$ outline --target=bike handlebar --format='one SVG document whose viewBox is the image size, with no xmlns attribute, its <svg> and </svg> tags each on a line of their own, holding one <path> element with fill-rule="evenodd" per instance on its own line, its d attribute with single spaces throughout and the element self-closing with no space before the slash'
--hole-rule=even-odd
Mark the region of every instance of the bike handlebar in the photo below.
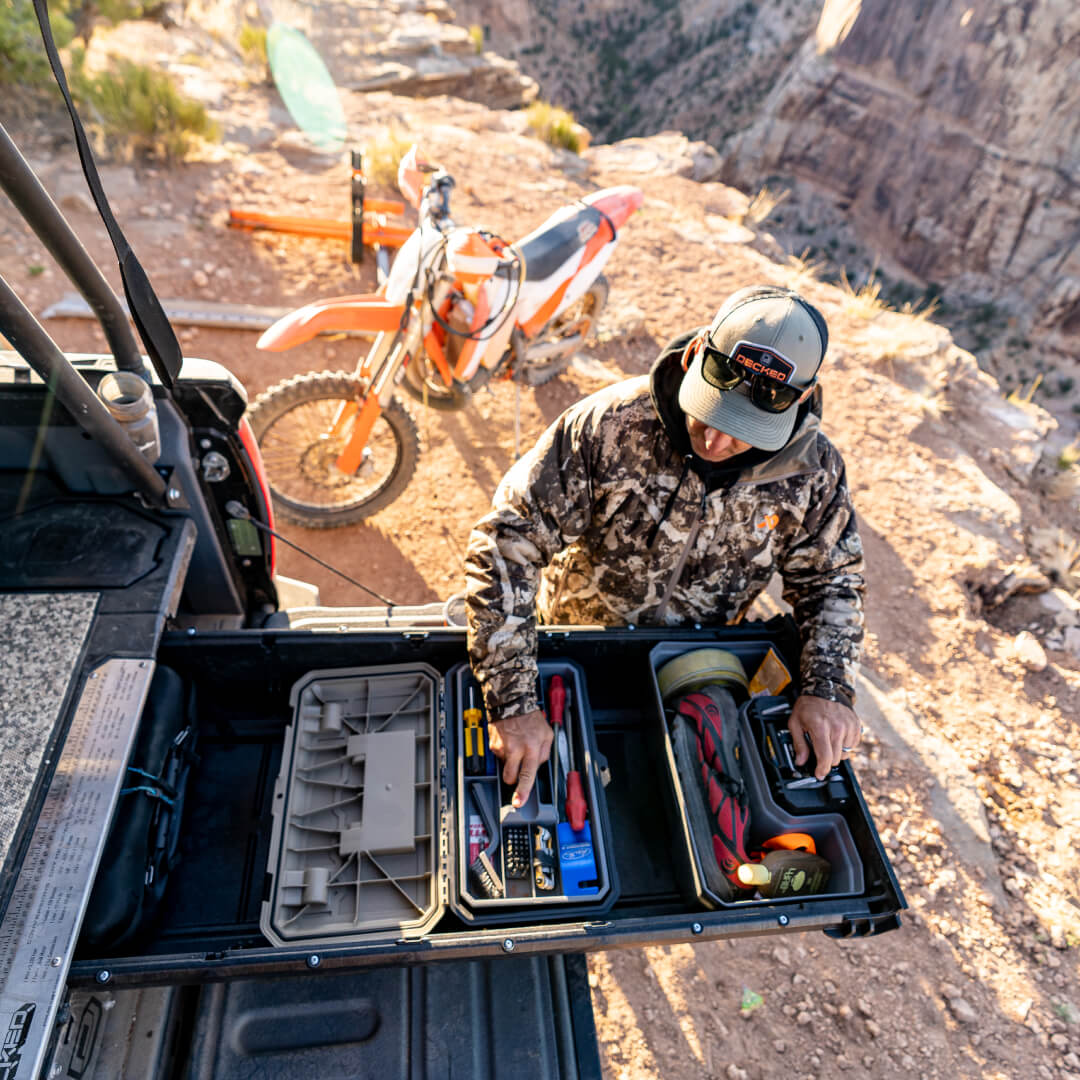
<svg viewBox="0 0 1080 1080">
<path fill-rule="evenodd" d="M 453 177 L 445 170 L 441 168 L 433 174 L 425 194 L 431 206 L 431 215 L 437 219 L 450 218 L 450 193 L 455 184 Z"/>
</svg>

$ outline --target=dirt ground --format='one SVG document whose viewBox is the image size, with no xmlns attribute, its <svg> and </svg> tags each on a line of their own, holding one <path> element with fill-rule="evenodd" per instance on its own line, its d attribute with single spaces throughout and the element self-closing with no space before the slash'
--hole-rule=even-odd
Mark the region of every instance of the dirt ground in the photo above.
<svg viewBox="0 0 1080 1080">
<path fill-rule="evenodd" d="M 1004 404 L 1000 394 L 933 324 L 854 310 L 841 294 L 771 257 L 765 238 L 746 245 L 726 221 L 746 200 L 736 192 L 657 171 L 620 173 L 559 155 L 521 133 L 513 116 L 447 98 L 418 101 L 377 94 L 348 101 L 351 134 L 360 142 L 391 126 L 418 138 L 455 176 L 454 215 L 514 239 L 563 204 L 598 186 L 631 181 L 646 190 L 646 205 L 629 223 L 608 271 L 612 299 L 588 358 L 548 385 L 519 395 L 522 446 L 571 403 L 613 379 L 645 372 L 665 339 L 708 318 L 728 291 L 759 280 L 801 287 L 825 311 L 834 338 L 825 375 L 826 429 L 845 455 L 868 556 L 866 739 L 853 762 L 911 907 L 899 932 L 852 942 L 805 934 L 592 955 L 590 977 L 607 1077 L 791 1079 L 832 1076 L 975 1078 L 1080 1078 L 1080 890 L 1075 832 L 1080 822 L 1080 660 L 1058 647 L 1050 615 L 1030 596 L 983 611 L 975 586 L 1000 579 L 1009 564 L 1029 564 L 1032 527 L 1075 527 L 1075 504 L 1047 499 L 1029 469 L 1041 421 Z M 117 213 L 161 297 L 288 305 L 374 287 L 374 265 L 351 266 L 344 243 L 226 229 L 230 206 L 346 218 L 349 186 L 346 162 L 305 150 L 269 89 L 235 84 L 218 102 L 227 141 L 206 159 L 173 168 L 109 165 L 104 176 Z M 413 410 L 423 437 L 420 466 L 404 497 L 363 524 L 330 532 L 283 528 L 285 536 L 402 604 L 430 602 L 460 590 L 465 539 L 513 459 L 515 390 L 500 383 L 457 415 Z M 218 360 L 236 374 L 252 397 L 294 372 L 352 369 L 359 343 L 322 339 L 280 355 L 256 351 L 254 333 L 180 327 L 185 354 Z M 13 132 L 109 277 L 118 282 L 103 227 L 77 192 L 80 175 L 60 123 Z M 0 209 L 0 270 L 38 314 L 70 288 L 7 205 Z M 363 604 L 365 595 L 286 548 L 279 571 L 319 584 L 324 604 Z M 105 339 L 91 323 L 49 319 L 47 327 L 64 349 L 97 350 Z M 1027 628 L 1047 647 L 1041 661 L 1025 659 L 1015 640 Z M 746 990 L 762 998 L 757 1007 L 742 1007 Z"/>
</svg>

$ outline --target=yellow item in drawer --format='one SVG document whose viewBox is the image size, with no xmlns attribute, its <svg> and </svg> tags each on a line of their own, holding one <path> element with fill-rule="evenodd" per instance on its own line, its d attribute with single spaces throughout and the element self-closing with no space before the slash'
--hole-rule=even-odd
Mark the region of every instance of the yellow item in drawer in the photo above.
<svg viewBox="0 0 1080 1080">
<path fill-rule="evenodd" d="M 777 696 L 791 681 L 791 675 L 781 659 L 771 646 L 749 683 L 749 697 L 770 696 Z"/>
<path fill-rule="evenodd" d="M 662 698 L 665 700 L 715 684 L 739 687 L 745 691 L 749 682 L 742 664 L 736 655 L 728 651 L 714 648 L 704 648 L 689 651 L 674 658 L 658 668 L 656 675 Z"/>
</svg>

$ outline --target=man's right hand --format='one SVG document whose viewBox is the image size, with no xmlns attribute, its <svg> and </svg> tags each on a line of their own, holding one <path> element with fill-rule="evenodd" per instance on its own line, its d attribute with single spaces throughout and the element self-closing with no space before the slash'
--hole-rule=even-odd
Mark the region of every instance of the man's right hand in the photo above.
<svg viewBox="0 0 1080 1080">
<path fill-rule="evenodd" d="M 528 800 L 540 765 L 548 759 L 553 738 L 552 729 L 542 709 L 500 720 L 489 725 L 489 738 L 491 751 L 504 762 L 502 776 L 505 783 L 517 786 L 511 802 L 514 808 L 520 808 Z"/>
</svg>

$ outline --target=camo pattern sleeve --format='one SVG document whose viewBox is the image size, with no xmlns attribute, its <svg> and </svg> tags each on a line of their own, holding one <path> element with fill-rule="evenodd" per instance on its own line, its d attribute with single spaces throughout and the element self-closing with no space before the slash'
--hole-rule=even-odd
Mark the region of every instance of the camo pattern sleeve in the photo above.
<svg viewBox="0 0 1080 1080">
<path fill-rule="evenodd" d="M 824 436 L 818 435 L 822 467 L 814 479 L 815 490 L 797 536 L 786 551 L 780 563 L 784 599 L 792 605 L 802 638 L 801 670 L 802 690 L 804 694 L 853 705 L 863 629 L 862 601 L 865 588 L 863 553 L 841 455 Z"/>
<path fill-rule="evenodd" d="M 495 493 L 491 509 L 471 531 L 465 557 L 468 650 L 474 674 L 481 684 L 488 716 L 494 721 L 538 709 L 536 599 L 542 571 L 556 554 L 584 533 L 591 519 L 590 458 L 597 412 L 589 407 L 592 399 L 587 399 L 559 417 L 533 448 L 509 470 Z"/>
</svg>

